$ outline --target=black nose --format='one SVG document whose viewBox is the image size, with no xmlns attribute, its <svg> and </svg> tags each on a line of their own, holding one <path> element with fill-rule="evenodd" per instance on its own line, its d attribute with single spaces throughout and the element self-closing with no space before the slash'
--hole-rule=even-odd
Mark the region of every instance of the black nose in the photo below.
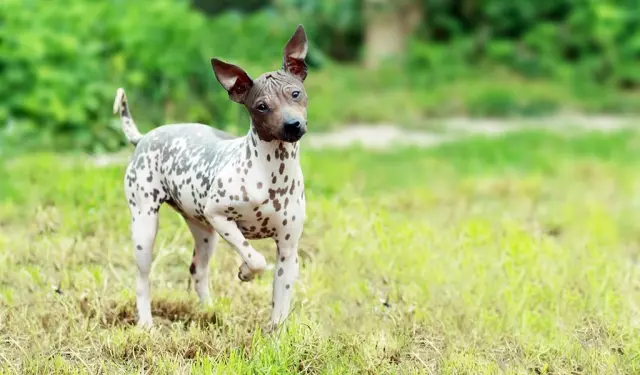
<svg viewBox="0 0 640 375">
<path fill-rule="evenodd" d="M 289 134 L 298 134 L 301 128 L 301 124 L 300 121 L 296 120 L 289 120 L 284 123 L 284 131 Z"/>
</svg>

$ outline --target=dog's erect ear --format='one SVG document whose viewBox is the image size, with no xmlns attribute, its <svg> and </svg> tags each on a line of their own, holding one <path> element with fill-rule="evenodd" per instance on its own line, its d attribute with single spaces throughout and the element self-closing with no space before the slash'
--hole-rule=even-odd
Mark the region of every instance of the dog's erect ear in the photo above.
<svg viewBox="0 0 640 375">
<path fill-rule="evenodd" d="M 295 76 L 304 81 L 307 75 L 307 67 L 305 61 L 308 49 L 308 43 L 306 34 L 302 25 L 299 25 L 293 35 L 289 40 L 284 48 L 283 65 L 283 70 Z"/>
<path fill-rule="evenodd" d="M 239 67 L 235 65 L 227 63 L 212 57 L 211 62 L 216 78 L 228 93 L 231 100 L 239 103 L 243 103 L 248 93 L 253 85 L 253 81 L 245 71 Z"/>
</svg>

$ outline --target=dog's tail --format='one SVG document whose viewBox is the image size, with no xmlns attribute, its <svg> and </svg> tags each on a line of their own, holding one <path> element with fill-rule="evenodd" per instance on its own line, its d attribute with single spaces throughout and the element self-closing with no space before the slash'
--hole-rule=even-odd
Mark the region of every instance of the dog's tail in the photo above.
<svg viewBox="0 0 640 375">
<path fill-rule="evenodd" d="M 139 131 L 136 126 L 130 113 L 127 102 L 125 92 L 123 88 L 118 88 L 115 98 L 113 109 L 114 114 L 119 114 L 121 119 L 122 129 L 129 142 L 136 146 L 143 136 Z"/>
</svg>

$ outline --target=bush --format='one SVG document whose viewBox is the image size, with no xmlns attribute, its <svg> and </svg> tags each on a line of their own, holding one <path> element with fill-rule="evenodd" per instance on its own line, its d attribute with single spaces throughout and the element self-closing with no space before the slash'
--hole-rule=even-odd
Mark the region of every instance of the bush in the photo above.
<svg viewBox="0 0 640 375">
<path fill-rule="evenodd" d="M 309 120 L 315 130 L 347 122 L 375 122 L 418 123 L 428 116 L 460 115 L 500 116 L 549 114 L 568 105 L 580 110 L 615 112 L 638 112 L 637 98 L 620 92 L 640 86 L 640 12 L 634 4 L 610 0 L 463 0 L 459 1 L 425 0 L 423 23 L 410 44 L 406 64 L 392 63 L 373 73 L 350 64 L 336 65 L 324 58 L 323 51 L 335 61 L 358 60 L 363 41 L 362 0 L 271 0 L 278 13 L 264 5 L 267 0 L 215 3 L 211 0 L 195 1 L 200 8 L 217 14 L 210 18 L 194 9 L 188 0 L 127 1 L 59 0 L 4 0 L 0 16 L 0 155 L 10 143 L 24 150 L 39 148 L 97 151 L 114 150 L 125 144 L 117 121 L 110 111 L 116 87 L 126 88 L 135 118 L 143 131 L 162 123 L 178 121 L 202 122 L 233 131 L 235 126 L 246 126 L 248 119 L 240 106 L 231 104 L 212 74 L 209 59 L 214 56 L 242 65 L 252 75 L 279 68 L 282 48 L 297 24 L 303 22 L 312 43 L 307 61 L 311 69 L 323 64 L 323 71 L 310 73 L 308 83 L 310 95 Z M 218 13 L 226 3 L 242 9 L 263 9 L 249 15 L 233 12 Z M 504 68 L 508 69 L 507 81 L 489 75 Z M 530 88 L 541 80 L 550 83 L 533 94 Z M 522 89 L 522 77 L 526 78 L 527 91 Z"/>
<path fill-rule="evenodd" d="M 0 10 L 0 72 L 0 136 L 6 143 L 19 142 L 22 148 L 80 148 L 93 151 L 112 150 L 121 146 L 123 141 L 118 126 L 114 126 L 111 104 L 117 87 L 123 86 L 129 95 L 134 115 L 140 123 L 157 125 L 165 121 L 182 120 L 205 122 L 224 128 L 238 116 L 239 107 L 229 105 L 227 97 L 214 78 L 209 61 L 212 56 L 243 63 L 245 67 L 278 68 L 281 49 L 295 26 L 277 22 L 274 15 L 264 11 L 248 17 L 230 13 L 210 19 L 191 9 L 188 1 L 156 0 L 152 2 L 72 0 L 44 1 L 6 0 Z"/>
</svg>

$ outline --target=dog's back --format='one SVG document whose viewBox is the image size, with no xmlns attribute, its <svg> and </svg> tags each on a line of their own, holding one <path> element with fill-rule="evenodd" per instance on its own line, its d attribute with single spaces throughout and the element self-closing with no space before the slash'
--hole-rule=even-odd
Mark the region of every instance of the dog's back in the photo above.
<svg viewBox="0 0 640 375">
<path fill-rule="evenodd" d="M 241 138 L 203 124 L 188 123 L 165 125 L 155 128 L 143 136 L 138 141 L 125 175 L 127 195 L 131 201 L 140 194 L 153 197 L 152 205 L 142 210 L 157 211 L 162 203 L 167 202 L 184 216 L 204 223 L 204 203 L 217 174 L 240 150 Z"/>
</svg>

